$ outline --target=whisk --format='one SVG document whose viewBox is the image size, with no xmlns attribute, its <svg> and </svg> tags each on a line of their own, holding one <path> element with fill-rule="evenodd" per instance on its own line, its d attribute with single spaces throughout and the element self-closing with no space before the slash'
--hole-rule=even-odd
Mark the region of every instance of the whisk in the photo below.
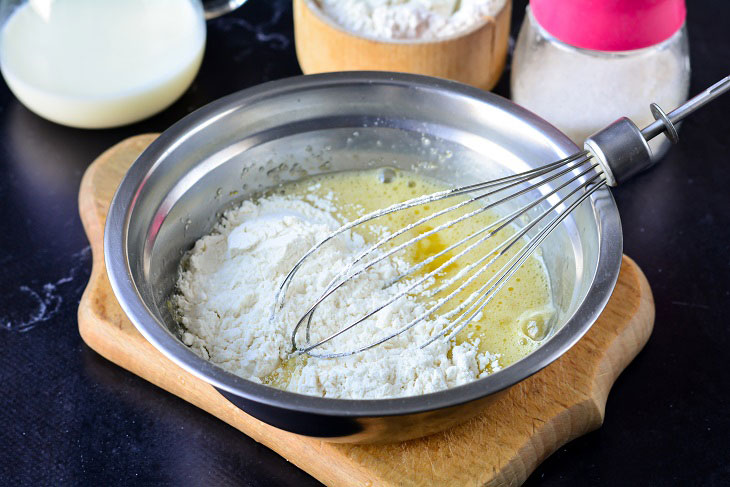
<svg viewBox="0 0 730 487">
<path fill-rule="evenodd" d="M 303 354 L 319 358 L 334 358 L 356 354 L 380 345 L 404 333 L 441 310 L 470 286 L 479 285 L 478 289 L 452 309 L 440 316 L 443 326 L 418 346 L 425 347 L 440 339 L 450 340 L 472 322 L 540 245 L 567 216 L 594 193 L 605 186 L 616 186 L 652 165 L 652 152 L 647 142 L 663 132 L 672 143 L 678 142 L 676 123 L 730 89 L 730 75 L 667 114 L 654 102 L 650 106 L 655 121 L 641 130 L 628 118 L 623 117 L 585 140 L 584 150 L 563 159 L 523 172 L 493 180 L 455 188 L 416 198 L 372 212 L 342 226 L 311 248 L 294 266 L 284 280 L 275 297 L 271 320 L 275 320 L 279 310 L 284 306 L 288 289 L 295 275 L 310 256 L 332 239 L 359 226 L 383 216 L 459 196 L 455 204 L 436 211 L 382 238 L 354 257 L 329 283 L 296 323 L 291 336 L 292 354 Z M 394 279 L 383 284 L 386 288 L 411 276 L 405 286 L 360 317 L 322 338 L 313 341 L 310 332 L 315 312 L 322 302 L 348 283 L 391 256 L 457 224 L 491 209 L 506 208 L 521 198 L 529 201 L 486 226 L 411 266 Z M 442 296 L 430 302 L 424 311 L 399 328 L 355 349 L 343 351 L 318 350 L 322 346 L 371 318 L 415 290 L 432 285 L 428 297 Z M 525 224 L 454 276 L 440 280 L 443 271 L 502 230 L 526 220 Z M 419 226 L 444 219 L 449 213 L 455 217 L 409 239 L 409 233 Z M 488 270 L 493 270 L 498 261 L 500 268 L 489 277 L 484 277 Z M 297 338 L 303 327 L 305 336 L 302 345 Z M 475 210 L 467 210 L 473 203 L 480 203 Z"/>
</svg>

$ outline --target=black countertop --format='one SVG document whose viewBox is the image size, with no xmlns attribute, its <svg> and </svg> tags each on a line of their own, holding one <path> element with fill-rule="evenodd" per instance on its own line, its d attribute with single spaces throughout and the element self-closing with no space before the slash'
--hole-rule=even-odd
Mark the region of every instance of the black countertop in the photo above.
<svg viewBox="0 0 730 487">
<path fill-rule="evenodd" d="M 133 134 L 161 131 L 186 114 L 218 97 L 265 81 L 299 74 L 292 38 L 292 14 L 289 0 L 252 0 L 234 14 L 209 22 L 207 48 L 202 68 L 191 89 L 168 110 L 144 122 L 119 129 L 92 131 L 65 128 L 38 118 L 16 101 L 4 84 L 0 85 L 0 381 L 2 392 L 0 420 L 0 482 L 5 485 L 115 485 L 159 483 L 181 485 L 319 485 L 316 480 L 231 427 L 103 359 L 84 344 L 77 331 L 76 309 L 90 272 L 90 250 L 78 216 L 77 191 L 85 167 L 107 147 Z M 651 282 L 656 302 L 656 326 L 648 345 L 619 378 L 609 396 L 604 427 L 561 448 L 538 468 L 526 485 L 730 485 L 730 148 L 730 95 L 692 116 L 682 127 L 681 140 L 660 165 L 614 191 L 622 218 L 626 253 L 637 261 Z M 691 89 L 693 94 L 730 73 L 730 3 L 694 0 L 689 5 L 688 23 L 693 67 Z M 525 1 L 516 1 L 513 33 L 520 23 Z M 508 73 L 495 91 L 507 96 Z"/>
</svg>

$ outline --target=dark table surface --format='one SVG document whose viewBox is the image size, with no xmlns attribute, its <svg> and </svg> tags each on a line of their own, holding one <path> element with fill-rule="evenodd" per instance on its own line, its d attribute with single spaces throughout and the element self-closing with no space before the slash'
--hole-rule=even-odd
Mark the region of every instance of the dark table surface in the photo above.
<svg viewBox="0 0 730 487">
<path fill-rule="evenodd" d="M 191 111 L 219 97 L 268 80 L 300 74 L 293 47 L 291 6 L 288 0 L 252 0 L 234 14 L 209 22 L 207 50 L 200 74 L 188 92 L 168 110 L 142 123 L 113 130 L 86 131 L 57 126 L 30 113 L 0 83 L 0 387 L 0 480 L 1 484 L 50 485 L 157 483 L 181 485 L 319 485 L 315 479 L 226 424 L 103 359 L 84 344 L 77 331 L 76 309 L 91 269 L 90 250 L 78 216 L 77 191 L 86 166 L 107 147 L 133 134 L 161 131 Z M 540 466 L 526 485 L 730 485 L 730 190 L 730 100 L 728 96 L 690 118 L 682 127 L 681 140 L 660 165 L 614 191 L 622 218 L 626 253 L 637 261 L 651 282 L 656 302 L 656 326 L 649 343 L 617 381 L 609 397 L 603 427 L 563 447 Z M 730 73 L 730 3 L 706 0 L 693 0 L 689 6 L 688 22 L 693 70 L 690 90 L 693 94 Z M 525 1 L 516 1 L 513 34 L 520 24 Z M 495 91 L 507 96 L 507 72 Z"/>
</svg>

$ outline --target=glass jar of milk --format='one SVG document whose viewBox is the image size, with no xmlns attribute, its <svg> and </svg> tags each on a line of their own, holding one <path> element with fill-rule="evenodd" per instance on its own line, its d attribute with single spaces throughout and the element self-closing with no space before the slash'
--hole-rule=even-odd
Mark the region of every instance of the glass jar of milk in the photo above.
<svg viewBox="0 0 730 487">
<path fill-rule="evenodd" d="M 219 0 L 204 8 L 198 0 L 1 0 L 0 5 L 0 67 L 4 78 L 10 89 L 24 105 L 42 117 L 64 125 L 83 128 L 104 128 L 128 124 L 148 117 L 166 108 L 184 93 L 196 75 L 202 61 L 206 36 L 205 18 L 223 13 L 242 4 L 245 0 Z"/>
<path fill-rule="evenodd" d="M 586 138 L 622 116 L 628 117 L 641 128 L 654 121 L 648 105 L 654 101 L 668 112 L 687 99 L 690 75 L 688 41 L 685 25 L 685 0 L 531 0 L 517 40 L 513 61 L 511 87 L 513 100 L 541 116 L 559 128 L 581 147 Z M 661 157 L 670 144 L 663 134 L 649 142 L 655 159 Z"/>
</svg>

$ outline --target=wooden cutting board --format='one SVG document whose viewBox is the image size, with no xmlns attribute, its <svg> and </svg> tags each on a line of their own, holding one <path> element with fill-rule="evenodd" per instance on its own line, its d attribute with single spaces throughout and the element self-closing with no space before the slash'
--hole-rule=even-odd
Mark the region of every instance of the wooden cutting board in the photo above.
<svg viewBox="0 0 730 487">
<path fill-rule="evenodd" d="M 93 271 L 79 306 L 78 317 L 81 336 L 89 346 L 108 359 L 223 420 L 271 449 L 328 485 L 405 486 L 520 485 L 540 462 L 565 443 L 600 426 L 604 416 L 607 395 L 616 378 L 647 342 L 653 326 L 654 306 L 650 288 L 643 273 L 631 259 L 625 256 L 616 288 L 608 305 L 594 326 L 571 350 L 544 370 L 514 386 L 475 418 L 446 432 L 402 443 L 383 445 L 359 445 L 335 444 L 295 435 L 272 427 L 247 415 L 231 404 L 211 386 L 174 365 L 145 340 L 126 317 L 114 297 L 105 270 L 103 255 L 103 228 L 110 200 L 125 171 L 156 135 L 150 134 L 130 138 L 107 150 L 86 171 L 80 189 L 79 200 L 81 217 L 93 250 Z"/>
</svg>

